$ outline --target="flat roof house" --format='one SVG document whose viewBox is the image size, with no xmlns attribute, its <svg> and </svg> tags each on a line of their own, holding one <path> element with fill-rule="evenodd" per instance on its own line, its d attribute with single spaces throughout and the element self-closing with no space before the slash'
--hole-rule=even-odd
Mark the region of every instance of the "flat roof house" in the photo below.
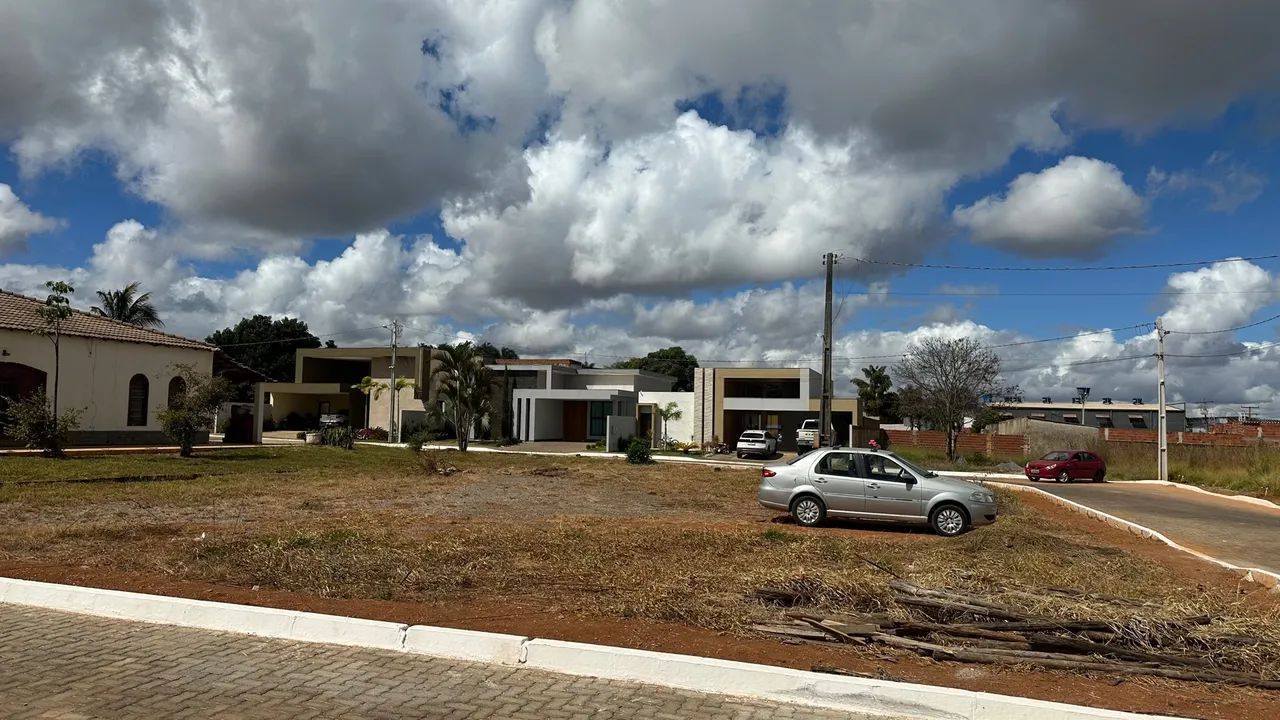
<svg viewBox="0 0 1280 720">
<path fill-rule="evenodd" d="M 59 409 L 82 409 L 79 429 L 68 436 L 71 445 L 136 444 L 169 444 L 156 416 L 168 404 L 168 397 L 181 387 L 177 366 L 188 365 L 201 374 L 211 374 L 216 347 L 199 341 L 151 329 L 146 329 L 76 310 L 61 328 L 60 353 Z M 54 348 L 49 339 L 32 333 L 44 325 L 37 311 L 44 301 L 0 290 L 0 444 L 13 444 L 2 435 L 7 398 L 16 399 L 42 389 L 53 396 Z M 197 441 L 207 442 L 207 435 Z"/>
<path fill-rule="evenodd" d="M 1022 402 L 1000 403 L 994 406 L 1003 421 L 1021 418 L 1099 428 L 1144 429 L 1156 430 L 1157 425 L 1158 405 L 1145 403 L 1136 398 L 1129 402 L 1116 402 L 1109 398 L 1105 398 L 1098 402 L 1053 402 L 1050 398 L 1039 402 Z M 1185 408 L 1166 404 L 1166 416 L 1169 432 L 1181 432 L 1187 429 Z"/>
<path fill-rule="evenodd" d="M 647 393 L 669 393 L 676 380 L 671 377 L 642 370 L 589 368 L 571 360 L 511 360 L 488 365 L 498 379 L 512 387 L 515 437 L 523 441 L 558 440 L 574 442 L 588 442 L 606 439 L 613 450 L 617 440 L 648 432 L 636 425 L 642 400 Z"/>
<path fill-rule="evenodd" d="M 692 399 L 692 430 L 697 442 L 710 442 L 717 438 L 733 446 L 743 430 L 756 429 L 769 431 L 779 436 L 781 448 L 795 451 L 797 430 L 804 420 L 819 418 L 823 375 L 809 368 L 747 368 L 711 367 L 695 369 Z M 855 397 L 833 397 L 832 418 L 837 444 L 861 444 L 860 438 L 850 438 L 851 431 L 878 429 L 878 421 L 862 416 L 859 399 Z"/>
</svg>

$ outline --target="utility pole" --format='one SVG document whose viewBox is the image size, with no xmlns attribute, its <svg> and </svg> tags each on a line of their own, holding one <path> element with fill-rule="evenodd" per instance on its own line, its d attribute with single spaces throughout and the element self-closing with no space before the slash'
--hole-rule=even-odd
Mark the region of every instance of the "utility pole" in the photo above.
<svg viewBox="0 0 1280 720">
<path fill-rule="evenodd" d="M 393 318 L 388 326 L 384 326 L 391 330 L 391 343 L 390 382 L 389 439 L 396 444 L 400 442 L 400 430 L 397 413 L 398 405 L 398 391 L 396 385 L 396 370 L 397 348 L 402 327 L 398 320 Z"/>
<path fill-rule="evenodd" d="M 835 253 L 828 252 L 824 255 L 825 277 L 825 298 L 822 369 L 823 384 L 820 405 L 820 423 L 819 446 L 823 447 L 830 446 L 833 442 L 831 429 L 832 423 L 831 411 L 833 390 L 832 377 L 832 330 L 833 272 L 837 259 Z"/>
<path fill-rule="evenodd" d="M 1168 481 L 1167 416 L 1166 409 L 1166 386 L 1164 340 L 1166 333 L 1163 327 L 1162 318 L 1156 319 L 1157 344 L 1158 404 L 1157 426 L 1158 438 L 1158 480 L 1163 481 Z"/>
</svg>

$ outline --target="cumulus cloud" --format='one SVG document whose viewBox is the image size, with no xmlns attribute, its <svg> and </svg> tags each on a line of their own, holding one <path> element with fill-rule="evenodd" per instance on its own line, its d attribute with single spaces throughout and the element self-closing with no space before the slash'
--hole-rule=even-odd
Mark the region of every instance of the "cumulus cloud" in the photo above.
<svg viewBox="0 0 1280 720">
<path fill-rule="evenodd" d="M 1031 257 L 1097 257 L 1115 238 L 1142 232 L 1145 226 L 1145 202 L 1126 182 L 1118 168 L 1100 160 L 1070 155 L 1054 166 L 1037 173 L 1023 173 L 1013 180 L 1004 194 L 987 196 L 971 205 L 956 208 L 952 215 L 955 222 L 969 230 L 974 241 Z"/>
<path fill-rule="evenodd" d="M 443 218 L 447 232 L 466 241 L 466 253 L 492 292 L 508 294 L 542 307 L 622 292 L 676 292 L 693 288 L 810 277 L 820 272 L 820 255 L 832 248 L 846 248 L 851 253 L 889 259 L 916 259 L 941 233 L 940 196 L 954 178 L 943 172 L 906 169 L 875 153 L 866 137 L 851 136 L 837 142 L 824 142 L 794 127 L 773 142 L 711 124 L 690 111 L 676 118 L 669 129 L 609 145 L 583 137 L 554 139 L 527 152 L 529 200 L 519 204 L 460 202 L 445 207 Z"/>
<path fill-rule="evenodd" d="M 56 229 L 64 225 L 63 221 L 44 216 L 32 210 L 22 202 L 9 185 L 0 182 L 0 256 L 27 248 L 27 240 L 31 235 Z"/>
<path fill-rule="evenodd" d="M 1149 170 L 1147 181 L 1147 193 L 1153 197 L 1168 194 L 1191 192 L 1202 193 L 1205 198 L 1205 205 L 1209 210 L 1226 213 L 1234 212 L 1237 208 L 1258 198 L 1266 188 L 1268 178 L 1222 152 L 1215 152 L 1208 157 L 1202 167 L 1196 170 L 1185 170 L 1170 172 L 1154 167 Z"/>
</svg>

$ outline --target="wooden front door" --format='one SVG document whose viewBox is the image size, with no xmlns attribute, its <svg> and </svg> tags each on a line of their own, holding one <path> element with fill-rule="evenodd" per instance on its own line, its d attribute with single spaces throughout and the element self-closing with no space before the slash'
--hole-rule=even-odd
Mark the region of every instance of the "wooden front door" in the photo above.
<svg viewBox="0 0 1280 720">
<path fill-rule="evenodd" d="M 562 402 L 563 436 L 564 441 L 585 442 L 587 438 L 588 403 L 584 401 L 567 401 Z"/>
</svg>

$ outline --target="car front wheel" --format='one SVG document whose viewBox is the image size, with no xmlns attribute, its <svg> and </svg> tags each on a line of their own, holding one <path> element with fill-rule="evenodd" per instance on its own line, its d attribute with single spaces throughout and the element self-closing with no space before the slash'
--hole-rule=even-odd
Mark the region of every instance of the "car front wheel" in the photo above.
<svg viewBox="0 0 1280 720">
<path fill-rule="evenodd" d="M 969 520 L 964 510 L 957 505 L 948 504 L 937 507 L 930 516 L 930 524 L 936 533 L 945 537 L 953 537 L 962 533 L 968 525 Z"/>
<path fill-rule="evenodd" d="M 1060 473 L 1058 475 L 1056 479 L 1059 483 L 1070 483 L 1070 477 L 1068 472 L 1064 470 Z"/>
<path fill-rule="evenodd" d="M 799 498 L 794 501 L 791 508 L 791 513 L 799 525 L 807 527 L 818 526 L 824 522 L 826 510 L 821 500 L 811 495 L 807 495 Z"/>
</svg>

